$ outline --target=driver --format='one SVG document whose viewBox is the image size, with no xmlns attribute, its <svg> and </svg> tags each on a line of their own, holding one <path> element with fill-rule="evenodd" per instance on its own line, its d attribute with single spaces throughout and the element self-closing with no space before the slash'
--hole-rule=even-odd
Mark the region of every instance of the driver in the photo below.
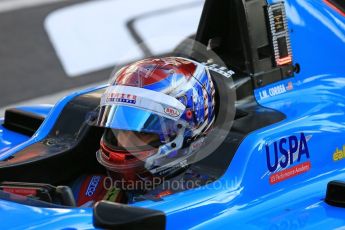
<svg viewBox="0 0 345 230">
<path fill-rule="evenodd" d="M 100 141 L 100 148 L 96 155 L 97 161 L 107 169 L 108 175 L 94 175 L 84 176 L 74 183 L 73 188 L 78 206 L 89 204 L 98 200 L 108 200 L 125 203 L 131 203 L 144 199 L 159 199 L 164 196 L 183 190 L 205 184 L 212 180 L 212 175 L 200 171 L 190 163 L 202 147 L 205 136 L 212 127 L 215 119 L 215 89 L 208 70 L 205 66 L 189 59 L 177 57 L 166 57 L 145 59 L 126 66 L 118 71 L 102 96 L 96 125 L 104 128 L 104 133 Z"/>
</svg>

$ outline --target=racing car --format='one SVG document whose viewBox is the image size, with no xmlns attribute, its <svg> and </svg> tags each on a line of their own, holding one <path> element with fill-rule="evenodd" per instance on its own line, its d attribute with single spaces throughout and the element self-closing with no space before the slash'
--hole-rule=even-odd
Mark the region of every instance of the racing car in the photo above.
<svg viewBox="0 0 345 230">
<path fill-rule="evenodd" d="M 163 196 L 158 199 L 145 199 L 127 204 L 115 202 L 99 201 L 91 207 L 78 206 L 69 185 L 73 179 L 85 173 L 105 173 L 95 159 L 103 131 L 101 127 L 90 125 L 104 92 L 109 84 L 76 92 L 62 99 L 55 105 L 22 106 L 8 109 L 0 123 L 0 203 L 1 229 L 45 228 L 91 229 L 95 228 L 118 229 L 190 229 L 244 228 L 249 229 L 285 229 L 310 228 L 333 229 L 345 226 L 345 142 L 345 117 L 344 77 L 345 29 L 345 5 L 343 0 L 287 0 L 283 1 L 263 0 L 206 0 L 195 39 L 188 52 L 189 58 L 204 64 L 209 71 L 218 93 L 216 98 L 218 114 L 214 122 L 216 133 L 210 140 L 210 145 L 217 147 L 192 165 L 214 172 L 212 182 L 198 187 Z"/>
</svg>

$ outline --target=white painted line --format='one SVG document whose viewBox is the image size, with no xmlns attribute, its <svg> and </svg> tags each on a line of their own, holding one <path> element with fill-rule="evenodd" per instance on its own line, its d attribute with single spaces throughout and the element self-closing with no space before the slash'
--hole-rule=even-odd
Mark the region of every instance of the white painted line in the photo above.
<svg viewBox="0 0 345 230">
<path fill-rule="evenodd" d="M 169 52 L 173 50 L 177 45 L 189 36 L 196 33 L 198 27 L 200 15 L 201 15 L 203 7 L 203 1 L 191 3 L 198 3 L 186 8 L 182 7 L 178 10 L 174 10 L 166 12 L 163 14 L 153 14 L 135 22 L 134 27 L 139 34 L 143 39 L 153 54 L 157 55 Z"/>
<path fill-rule="evenodd" d="M 26 8 L 48 4 L 68 1 L 66 0 L 3 0 L 1 1 L 0 2 L 0 13 L 5 12 L 21 9 Z"/>
<path fill-rule="evenodd" d="M 143 23 L 137 22 L 135 26 L 143 36 L 152 49 L 154 49 L 154 54 L 158 55 L 177 46 L 181 40 L 195 32 L 200 18 L 203 0 L 176 0 L 172 1 L 152 0 L 99 0 L 97 1 L 89 1 L 59 9 L 49 14 L 45 21 L 45 27 L 53 46 L 66 73 L 70 77 L 77 77 L 87 73 L 118 65 L 138 59 L 143 58 L 144 54 L 132 36 L 127 25 L 128 21 L 134 18 L 144 15 L 152 13 L 152 17 L 147 18 Z M 168 9 L 180 6 L 183 9 L 185 4 L 200 3 L 194 7 L 183 10 L 166 11 Z M 164 13 L 156 13 L 164 9 Z"/>
</svg>

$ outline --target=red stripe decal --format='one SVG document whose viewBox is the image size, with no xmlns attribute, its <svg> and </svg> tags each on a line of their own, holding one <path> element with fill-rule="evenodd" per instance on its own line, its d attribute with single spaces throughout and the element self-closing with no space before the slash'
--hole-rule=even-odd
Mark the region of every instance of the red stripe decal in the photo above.
<svg viewBox="0 0 345 230">
<path fill-rule="evenodd" d="M 310 170 L 311 166 L 311 165 L 310 161 L 309 161 L 297 165 L 293 167 L 286 169 L 276 173 L 272 174 L 269 179 L 270 184 L 275 184 L 285 180 L 301 174 Z"/>
</svg>

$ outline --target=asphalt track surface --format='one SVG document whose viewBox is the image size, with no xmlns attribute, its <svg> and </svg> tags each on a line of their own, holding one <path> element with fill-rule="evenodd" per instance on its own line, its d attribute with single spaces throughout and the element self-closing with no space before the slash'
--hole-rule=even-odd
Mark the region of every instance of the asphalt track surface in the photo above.
<svg viewBox="0 0 345 230">
<path fill-rule="evenodd" d="M 47 15 L 54 10 L 67 6 L 86 1 L 80 0 L 67 1 L 45 0 L 45 4 L 40 4 L 40 0 L 32 0 L 32 2 L 39 2 L 30 6 L 26 6 L 22 8 L 14 6 L 14 9 L 8 9 L 2 10 L 1 5 L 5 0 L 0 1 L 0 112 L 5 106 L 47 95 L 53 95 L 60 92 L 67 92 L 66 90 L 91 84 L 95 84 L 107 80 L 113 68 L 110 68 L 88 74 L 75 78 L 71 78 L 66 75 L 44 28 L 43 23 Z M 30 0 L 18 0 L 25 4 Z M 12 0 L 14 4 L 17 0 Z"/>
</svg>

